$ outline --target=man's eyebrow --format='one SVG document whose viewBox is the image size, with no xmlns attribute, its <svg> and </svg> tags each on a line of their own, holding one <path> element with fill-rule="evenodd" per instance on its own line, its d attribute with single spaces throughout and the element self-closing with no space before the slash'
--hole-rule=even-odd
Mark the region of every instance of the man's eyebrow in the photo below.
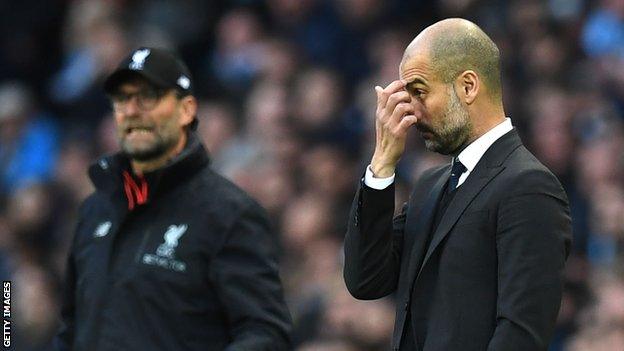
<svg viewBox="0 0 624 351">
<path fill-rule="evenodd" d="M 427 85 L 426 81 L 424 79 L 416 77 L 417 78 L 410 79 L 412 80 L 407 81 L 405 85 L 408 86 L 416 84 Z"/>
</svg>

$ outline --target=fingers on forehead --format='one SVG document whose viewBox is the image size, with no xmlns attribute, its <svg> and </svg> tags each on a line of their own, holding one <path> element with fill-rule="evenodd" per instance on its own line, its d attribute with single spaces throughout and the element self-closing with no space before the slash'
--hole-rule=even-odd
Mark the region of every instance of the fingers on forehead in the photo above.
<svg viewBox="0 0 624 351">
<path fill-rule="evenodd" d="M 391 94 L 398 91 L 402 90 L 405 86 L 405 84 L 403 81 L 399 80 L 396 80 L 392 82 L 383 90 L 387 93 Z"/>
<path fill-rule="evenodd" d="M 396 103 L 404 101 L 405 102 L 409 102 L 411 99 L 409 93 L 408 93 L 404 91 L 399 91 L 392 93 L 389 97 L 389 101 L 395 102 Z"/>
</svg>

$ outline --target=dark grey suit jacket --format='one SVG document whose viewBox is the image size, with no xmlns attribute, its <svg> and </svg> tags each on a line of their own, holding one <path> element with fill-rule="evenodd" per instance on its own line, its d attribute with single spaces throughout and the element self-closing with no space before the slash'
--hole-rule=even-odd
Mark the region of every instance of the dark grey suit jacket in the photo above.
<svg viewBox="0 0 624 351">
<path fill-rule="evenodd" d="M 553 331 L 561 300 L 563 267 L 570 247 L 571 223 L 567 197 L 557 178 L 526 149 L 514 129 L 497 140 L 486 152 L 457 192 L 426 247 L 437 203 L 450 174 L 450 165 L 426 171 L 416 184 L 409 201 L 394 220 L 394 186 L 375 191 L 361 183 L 352 207 L 345 243 L 344 279 L 351 294 L 358 299 L 377 299 L 396 292 L 397 304 L 393 346 L 398 351 L 407 318 L 411 318 L 413 333 L 424 346 L 425 351 L 546 350 Z"/>
</svg>

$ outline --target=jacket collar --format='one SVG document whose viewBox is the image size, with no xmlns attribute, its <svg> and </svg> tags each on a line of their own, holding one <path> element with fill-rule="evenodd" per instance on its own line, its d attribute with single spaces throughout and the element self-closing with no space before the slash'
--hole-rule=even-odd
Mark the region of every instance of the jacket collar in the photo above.
<svg viewBox="0 0 624 351">
<path fill-rule="evenodd" d="M 510 154 L 517 148 L 523 144 L 519 136 L 516 128 L 513 128 L 512 130 L 501 137 L 497 140 L 493 144 L 485 153 L 483 157 L 485 163 L 488 168 L 500 167 Z"/>
<path fill-rule="evenodd" d="M 183 182 L 190 176 L 205 167 L 209 164 L 209 158 L 208 153 L 203 145 L 194 133 L 190 132 L 188 135 L 188 140 L 186 145 L 182 152 L 169 161 L 164 167 L 143 175 L 149 184 L 150 188 L 151 197 L 156 196 L 160 193 L 170 189 Z M 121 193 L 123 190 L 123 179 L 122 175 L 123 171 L 130 171 L 130 159 L 124 154 L 121 152 L 110 155 L 101 158 L 89 167 L 89 176 L 96 189 L 103 192 L 111 194 Z"/>
<path fill-rule="evenodd" d="M 510 118 L 505 118 L 505 120 L 475 140 L 461 151 L 457 157 L 462 164 L 466 167 L 469 172 L 472 172 L 476 165 L 493 143 L 509 132 L 513 130 L 513 127 Z"/>
</svg>

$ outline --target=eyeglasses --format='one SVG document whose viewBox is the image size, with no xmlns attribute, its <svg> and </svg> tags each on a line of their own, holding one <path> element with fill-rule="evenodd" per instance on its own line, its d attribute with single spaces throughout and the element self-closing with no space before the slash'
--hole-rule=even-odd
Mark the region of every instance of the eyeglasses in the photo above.
<svg viewBox="0 0 624 351">
<path fill-rule="evenodd" d="M 136 92 L 127 94 L 120 92 L 115 93 L 110 95 L 110 99 L 112 103 L 113 110 L 116 112 L 125 112 L 131 100 L 135 97 L 138 109 L 142 111 L 148 111 L 154 109 L 160 100 L 167 92 L 167 90 L 145 87 Z"/>
</svg>

